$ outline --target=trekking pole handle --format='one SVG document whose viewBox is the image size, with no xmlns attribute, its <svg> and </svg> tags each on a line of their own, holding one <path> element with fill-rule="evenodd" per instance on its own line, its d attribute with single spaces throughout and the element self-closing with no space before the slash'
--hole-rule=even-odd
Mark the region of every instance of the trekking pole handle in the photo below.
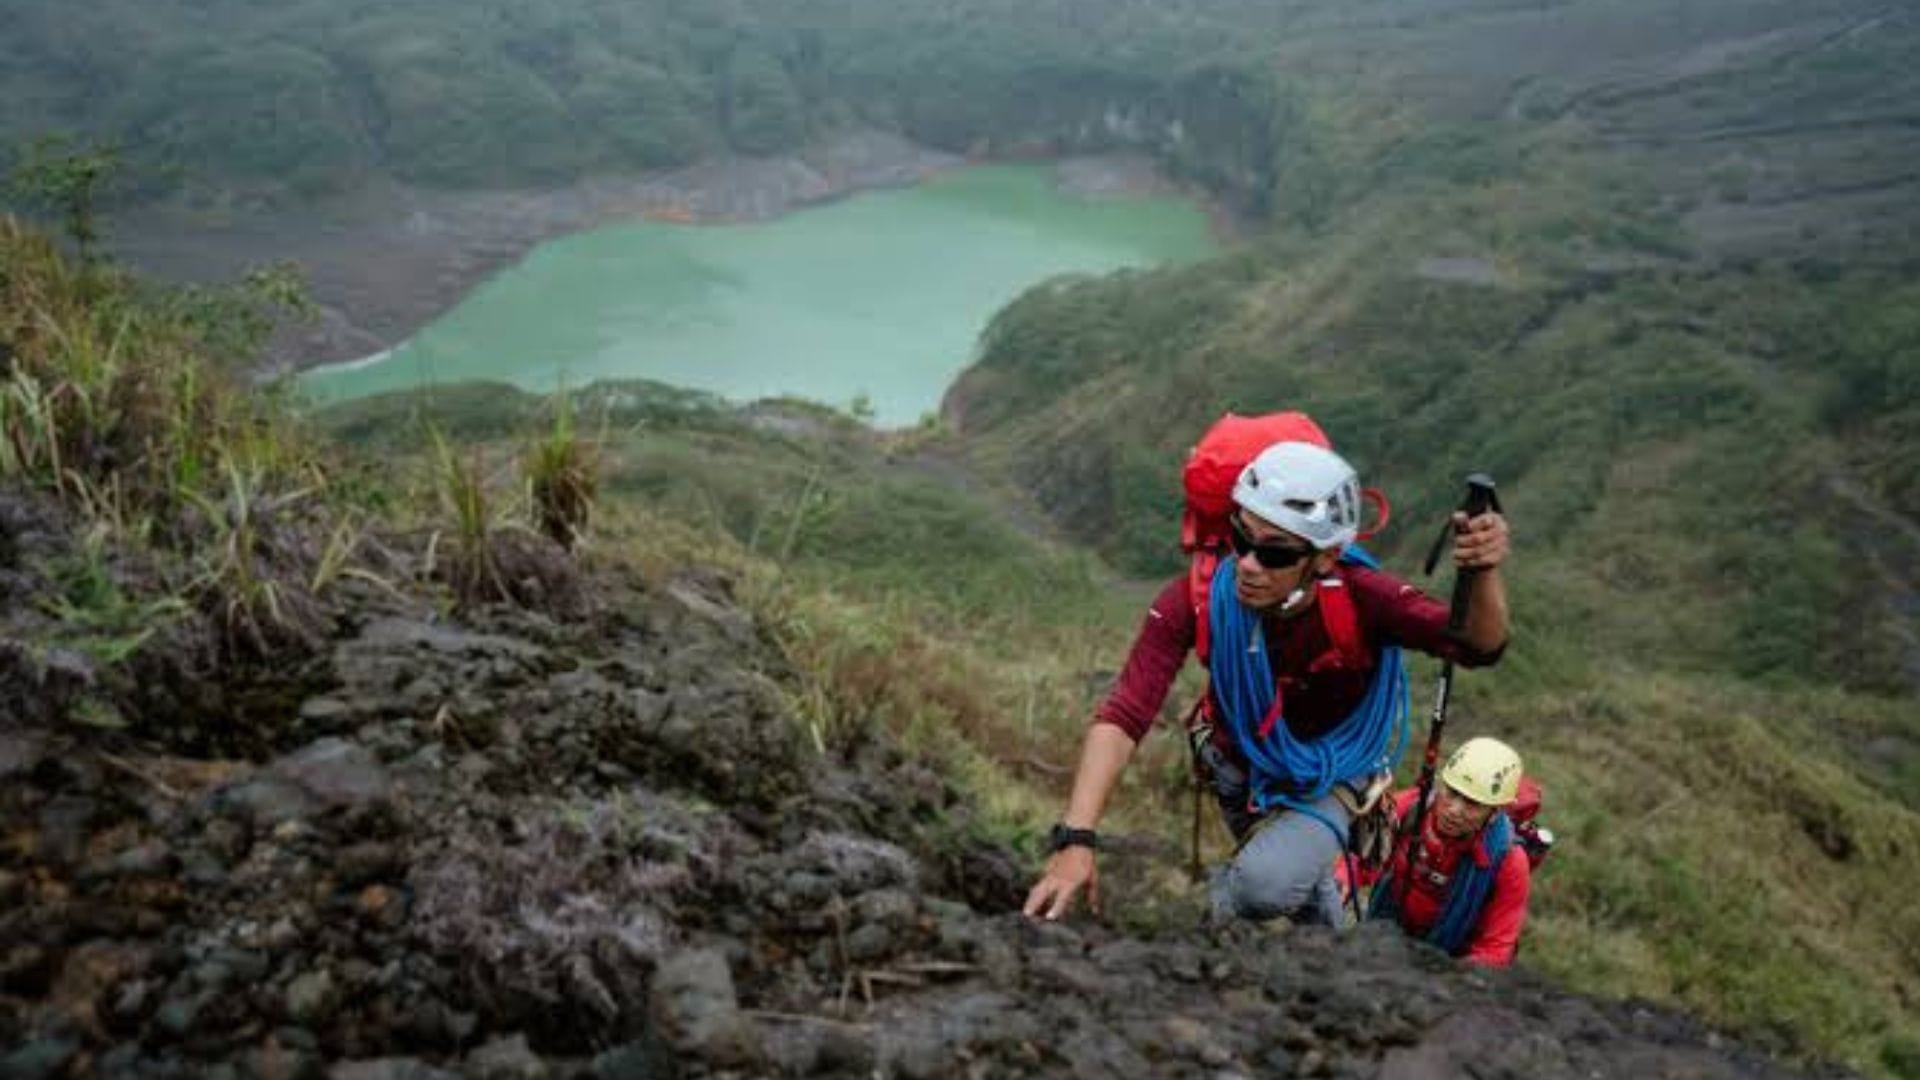
<svg viewBox="0 0 1920 1080">
<path fill-rule="evenodd" d="M 1492 477 L 1484 473 L 1473 473 L 1466 478 L 1467 493 L 1461 507 L 1469 520 L 1499 506 L 1496 486 Z M 1448 628 L 1456 633 L 1464 629 L 1473 579 L 1479 575 L 1477 569 L 1461 569 L 1457 573 L 1451 597 Z M 1452 533 L 1451 522 L 1447 533 Z"/>
<path fill-rule="evenodd" d="M 1497 511 L 1501 510 L 1495 483 L 1488 474 L 1475 472 L 1467 477 L 1468 492 L 1458 510 L 1466 513 L 1469 519 L 1491 510 Z M 1435 573 L 1442 555 L 1447 547 L 1447 540 L 1456 533 L 1450 515 L 1429 549 L 1422 571 L 1429 576 Z"/>
</svg>

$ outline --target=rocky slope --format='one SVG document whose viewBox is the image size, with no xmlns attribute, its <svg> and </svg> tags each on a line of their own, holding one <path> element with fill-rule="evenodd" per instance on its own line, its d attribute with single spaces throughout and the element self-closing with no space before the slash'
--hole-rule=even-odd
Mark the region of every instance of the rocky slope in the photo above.
<svg viewBox="0 0 1920 1080">
<path fill-rule="evenodd" d="M 719 574 L 690 570 L 655 583 L 601 570 L 559 615 L 503 606 L 456 619 L 402 597 L 374 591 L 342 611 L 308 661 L 281 672 L 282 709 L 255 712 L 257 761 L 194 751 L 246 743 L 172 719 L 163 727 L 129 711 L 120 730 L 83 724 L 66 705 L 76 688 L 108 679 L 97 658 L 24 645 L 44 630 L 48 583 L 37 568 L 75 542 L 57 517 L 10 499 L 1 517 L 6 691 L 0 706 L 0 1076 L 430 1077 L 872 1075 L 1739 1076 L 1785 1074 L 1785 1066 L 1665 1010 L 1570 997 L 1525 974 L 1468 972 L 1380 927 L 1348 935 L 1235 927 L 1132 939 L 1094 921 L 1037 925 L 1013 913 L 1029 870 L 975 827 L 963 793 L 877 733 L 824 753 L 803 735 L 782 694 L 789 672 Z"/>
</svg>

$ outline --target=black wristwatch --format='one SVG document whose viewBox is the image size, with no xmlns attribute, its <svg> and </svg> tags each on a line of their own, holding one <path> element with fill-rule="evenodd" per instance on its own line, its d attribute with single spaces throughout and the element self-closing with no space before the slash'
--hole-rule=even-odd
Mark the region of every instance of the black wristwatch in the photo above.
<svg viewBox="0 0 1920 1080">
<path fill-rule="evenodd" d="M 1083 846 L 1093 850 L 1098 848 L 1098 836 L 1095 830 L 1072 828 L 1063 823 L 1056 823 L 1050 833 L 1050 853 L 1056 853 L 1068 847 Z"/>
</svg>

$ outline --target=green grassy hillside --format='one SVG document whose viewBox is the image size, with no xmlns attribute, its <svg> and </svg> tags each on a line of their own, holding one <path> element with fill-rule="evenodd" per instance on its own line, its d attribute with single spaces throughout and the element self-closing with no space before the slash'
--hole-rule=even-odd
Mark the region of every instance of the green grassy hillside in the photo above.
<svg viewBox="0 0 1920 1080">
<path fill-rule="evenodd" d="M 1532 271 L 1513 259 L 1510 284 L 1465 284 L 1423 279 L 1420 239 L 1383 227 L 1363 264 L 1332 267 L 1304 246 L 1276 255 L 1273 276 L 1235 283 L 1231 266 L 1068 285 L 1032 293 L 1003 314 L 989 333 L 985 356 L 952 400 L 977 458 L 1015 478 L 1126 567 L 1164 570 L 1175 555 L 1164 538 L 1180 497 L 1172 479 L 1181 453 L 1213 415 L 1295 404 L 1310 407 L 1407 519 L 1431 523 L 1471 467 L 1497 475 L 1536 566 L 1559 586 L 1554 606 L 1615 654 L 1790 681 L 1813 679 L 1884 691 L 1907 687 L 1914 658 L 1910 621 L 1899 605 L 1913 583 L 1912 496 L 1914 399 L 1890 385 L 1914 378 L 1914 285 L 1891 273 L 1805 273 L 1781 266 L 1709 273 L 1679 265 L 1616 273 Z M 1404 528 L 1383 541 L 1401 553 L 1425 539 Z M 1690 597 L 1684 611 L 1646 602 L 1676 592 Z M 1592 591 L 1579 611 L 1567 610 L 1570 588 Z"/>
<path fill-rule="evenodd" d="M 1001 313 L 949 405 L 979 461 L 1021 483 L 1126 567 L 1164 569 L 1171 557 L 1157 527 L 1177 503 L 1168 468 L 1213 415 L 1298 403 L 1314 408 L 1369 475 L 1425 521 L 1452 497 L 1453 473 L 1483 467 L 1501 478 L 1535 552 L 1562 585 L 1690 595 L 1688 609 L 1651 618 L 1625 604 L 1598 605 L 1578 622 L 1606 629 L 1608 650 L 1776 679 L 1812 679 L 1883 691 L 1912 687 L 1920 664 L 1909 607 L 1918 568 L 1920 325 L 1914 319 L 1914 222 L 1860 218 L 1853 203 L 1822 199 L 1846 175 L 1860 191 L 1900 187 L 1906 110 L 1920 102 L 1907 62 L 1920 52 L 1920 28 L 1909 16 L 1749 7 L 1770 29 L 1706 20 L 1658 57 L 1614 58 L 1644 43 L 1625 12 L 1561 11 L 1550 42 L 1596 44 L 1550 80 L 1508 64 L 1510 102 L 1494 114 L 1449 95 L 1421 111 L 1403 91 L 1453 74 L 1466 97 L 1484 58 L 1444 47 L 1541 37 L 1548 24 L 1511 15 L 1463 31 L 1445 22 L 1400 41 L 1378 28 L 1339 42 L 1354 51 L 1368 42 L 1415 69 L 1309 86 L 1330 109 L 1301 119 L 1302 142 L 1344 162 L 1321 183 L 1277 188 L 1282 227 L 1234 256 L 1202 267 L 1043 286 Z M 1736 255 L 1720 225 L 1736 198 L 1799 222 L 1798 240 Z M 1837 144 L 1883 126 L 1891 134 L 1872 152 Z M 1726 191 L 1732 162 L 1752 184 Z M 1800 132 L 1792 153 L 1764 141 Z"/>
</svg>

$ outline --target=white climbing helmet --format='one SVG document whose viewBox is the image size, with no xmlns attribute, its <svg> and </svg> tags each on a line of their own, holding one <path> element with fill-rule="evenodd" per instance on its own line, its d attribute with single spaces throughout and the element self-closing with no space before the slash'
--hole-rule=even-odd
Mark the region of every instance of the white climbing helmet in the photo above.
<svg viewBox="0 0 1920 1080">
<path fill-rule="evenodd" d="M 1299 536 L 1320 550 L 1334 549 L 1353 541 L 1357 535 L 1360 510 L 1360 491 L 1356 472 L 1347 461 L 1329 449 L 1305 442 L 1280 442 L 1266 448 L 1242 471 L 1231 496 L 1237 505 L 1277 527 Z"/>
</svg>

